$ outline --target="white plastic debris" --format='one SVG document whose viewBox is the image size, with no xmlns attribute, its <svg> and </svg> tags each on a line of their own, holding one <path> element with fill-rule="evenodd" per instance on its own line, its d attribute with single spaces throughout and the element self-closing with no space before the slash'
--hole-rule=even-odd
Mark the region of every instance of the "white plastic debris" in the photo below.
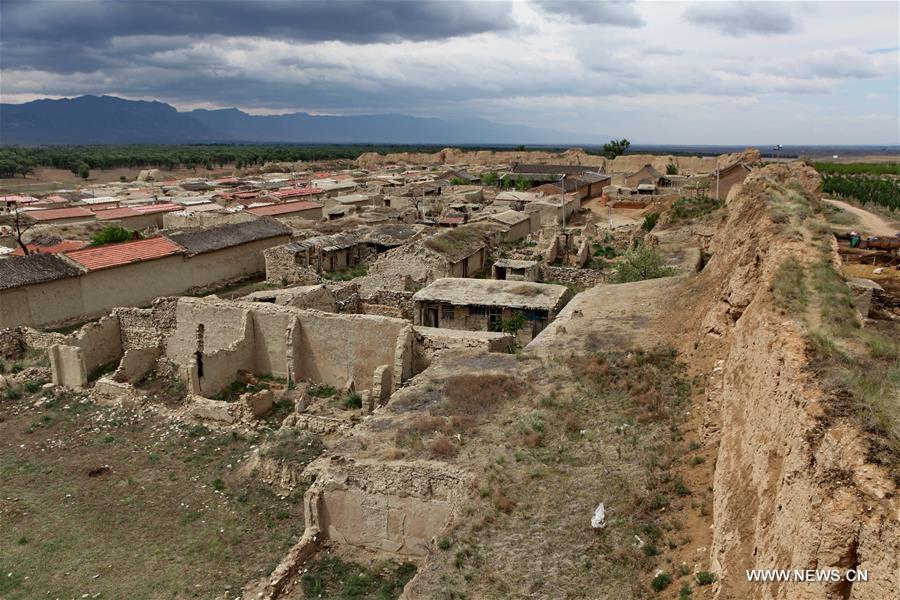
<svg viewBox="0 0 900 600">
<path fill-rule="evenodd" d="M 605 510 L 604 503 L 601 502 L 597 507 L 591 520 L 591 524 L 592 528 L 597 529 L 601 529 L 606 526 L 605 515 Z"/>
</svg>

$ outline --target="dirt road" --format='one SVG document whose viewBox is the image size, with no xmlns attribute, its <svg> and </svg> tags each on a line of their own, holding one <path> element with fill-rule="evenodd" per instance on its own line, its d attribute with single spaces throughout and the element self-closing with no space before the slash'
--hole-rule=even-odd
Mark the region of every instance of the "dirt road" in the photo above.
<svg viewBox="0 0 900 600">
<path fill-rule="evenodd" d="M 824 201 L 850 213 L 856 216 L 859 220 L 858 225 L 854 225 L 854 228 L 866 233 L 877 236 L 894 236 L 898 231 L 897 227 L 892 226 L 890 222 L 878 215 L 845 202 L 838 200 L 823 198 Z"/>
</svg>

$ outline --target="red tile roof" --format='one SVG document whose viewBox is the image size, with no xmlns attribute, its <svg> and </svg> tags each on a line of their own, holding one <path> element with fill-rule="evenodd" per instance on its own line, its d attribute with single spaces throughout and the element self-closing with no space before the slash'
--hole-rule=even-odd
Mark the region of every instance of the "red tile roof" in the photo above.
<svg viewBox="0 0 900 600">
<path fill-rule="evenodd" d="M 57 243 L 50 245 L 26 244 L 31 254 L 55 254 L 79 250 L 88 246 L 88 242 L 80 240 L 62 240 Z M 23 256 L 24 254 L 21 248 L 18 248 L 11 254 L 15 256 Z"/>
<path fill-rule="evenodd" d="M 94 218 L 94 213 L 84 208 L 76 207 L 52 209 L 30 211 L 26 214 L 32 218 L 39 221 L 48 221 L 64 219 L 79 218 L 79 217 L 89 219 Z"/>
<path fill-rule="evenodd" d="M 149 239 L 110 245 L 65 253 L 67 257 L 82 265 L 89 270 L 95 270 L 155 259 L 177 254 L 183 253 L 183 249 L 174 242 L 163 236 Z"/>
<path fill-rule="evenodd" d="M 316 202 L 304 201 L 289 202 L 247 209 L 247 212 L 261 216 L 272 216 L 293 213 L 313 209 L 321 209 L 322 205 Z"/>
<path fill-rule="evenodd" d="M 270 196 L 277 198 L 286 198 L 298 196 L 315 195 L 324 193 L 323 190 L 313 187 L 302 187 L 298 188 L 287 188 L 274 191 L 269 193 Z"/>
<path fill-rule="evenodd" d="M 123 208 L 117 208 L 101 210 L 96 211 L 96 218 L 99 220 L 110 220 L 138 216 L 142 214 L 137 211 L 130 208 L 125 207 Z"/>
<path fill-rule="evenodd" d="M 136 206 L 130 207 L 134 210 L 144 214 L 149 214 L 159 212 L 168 212 L 177 211 L 183 209 L 182 205 L 171 203 L 165 203 L 163 204 L 157 204 Z"/>
</svg>

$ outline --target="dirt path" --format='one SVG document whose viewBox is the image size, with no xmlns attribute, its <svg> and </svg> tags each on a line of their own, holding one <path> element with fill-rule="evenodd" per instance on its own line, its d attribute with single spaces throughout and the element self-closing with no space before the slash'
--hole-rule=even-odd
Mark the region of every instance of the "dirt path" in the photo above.
<svg viewBox="0 0 900 600">
<path fill-rule="evenodd" d="M 878 215 L 866 210 L 852 205 L 843 201 L 833 199 L 823 198 L 824 201 L 856 216 L 859 220 L 858 226 L 853 226 L 871 235 L 882 236 L 892 236 L 896 234 L 898 230 L 889 221 Z"/>
</svg>

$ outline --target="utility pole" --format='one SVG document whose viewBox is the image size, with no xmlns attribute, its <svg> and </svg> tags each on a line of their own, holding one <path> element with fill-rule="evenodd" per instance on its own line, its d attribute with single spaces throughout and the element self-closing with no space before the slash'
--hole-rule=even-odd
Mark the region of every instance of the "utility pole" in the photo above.
<svg viewBox="0 0 900 600">
<path fill-rule="evenodd" d="M 566 213 L 565 200 L 565 183 L 566 173 L 562 173 L 560 180 L 561 194 L 562 218 L 562 224 L 563 232 L 565 229 L 565 221 Z"/>
</svg>

